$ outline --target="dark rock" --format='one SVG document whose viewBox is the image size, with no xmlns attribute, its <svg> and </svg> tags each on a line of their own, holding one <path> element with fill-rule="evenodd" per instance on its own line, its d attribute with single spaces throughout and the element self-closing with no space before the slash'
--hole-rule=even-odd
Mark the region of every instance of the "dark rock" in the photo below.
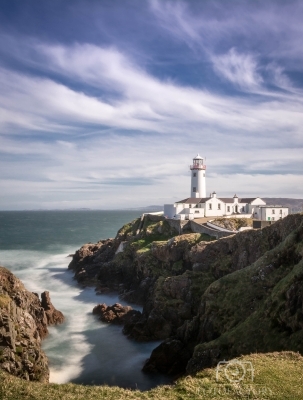
<svg viewBox="0 0 303 400">
<path fill-rule="evenodd" d="M 185 372 L 186 367 L 187 363 L 191 356 L 191 352 L 180 340 L 174 339 L 167 339 L 152 351 L 151 356 L 147 361 L 144 366 L 142 370 L 145 372 L 160 373 L 164 373 L 175 376 Z"/>
<path fill-rule="evenodd" d="M 47 319 L 48 325 L 55 325 L 60 324 L 64 321 L 64 317 L 62 313 L 56 309 L 55 308 L 51 302 L 49 293 L 50 292 L 46 291 L 41 294 L 41 304 L 45 312 Z"/>
<path fill-rule="evenodd" d="M 48 331 L 47 327 L 49 320 L 53 323 L 58 323 L 63 321 L 63 315 L 53 307 L 50 301 L 48 292 L 44 292 L 41 303 L 38 294 L 27 291 L 21 281 L 5 268 L 0 266 L 0 346 L 1 350 L 0 357 L 0 368 L 5 370 L 14 375 L 24 379 L 44 382 L 48 382 L 49 376 L 48 360 L 41 347 L 41 340 L 47 335 Z"/>
<path fill-rule="evenodd" d="M 210 368 L 216 366 L 222 359 L 220 351 L 217 347 L 212 349 L 208 349 L 203 351 L 199 351 L 195 353 L 194 357 L 191 357 L 187 365 L 186 372 L 190 374 L 194 374 L 201 370 L 205 368 Z"/>
<path fill-rule="evenodd" d="M 120 324 L 124 324 L 128 322 L 130 323 L 141 314 L 139 311 L 134 310 L 129 306 L 123 306 L 118 303 L 113 304 L 115 305 L 107 306 L 105 303 L 95 306 L 93 310 L 93 314 L 98 315 L 100 320 L 103 322 L 109 323 Z"/>
</svg>

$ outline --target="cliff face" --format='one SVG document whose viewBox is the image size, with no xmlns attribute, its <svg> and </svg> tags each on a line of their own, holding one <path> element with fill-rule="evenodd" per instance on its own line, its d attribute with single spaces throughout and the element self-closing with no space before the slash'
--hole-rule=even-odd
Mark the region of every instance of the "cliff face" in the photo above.
<svg viewBox="0 0 303 400">
<path fill-rule="evenodd" d="M 37 294 L 27 291 L 21 281 L 5 268 L 0 266 L 0 368 L 16 376 L 29 380 L 35 380 L 44 382 L 48 382 L 49 377 L 48 360 L 41 348 L 41 340 L 48 334 L 47 325 L 52 324 L 61 323 L 64 318 L 61 312 L 55 309 L 51 304 L 48 291 L 42 294 L 42 300 L 41 302 Z"/>
<path fill-rule="evenodd" d="M 187 371 L 192 372 L 214 365 L 221 360 L 258 351 L 293 350 L 303 352 L 303 314 L 302 291 L 303 269 L 302 260 L 303 214 L 294 214 L 262 230 L 245 231 L 232 236 L 214 241 L 206 241 L 206 236 L 192 233 L 176 236 L 176 232 L 168 226 L 167 221 L 154 221 L 147 219 L 138 235 L 138 220 L 121 229 L 116 238 L 93 245 L 87 245 L 77 252 L 71 264 L 75 270 L 77 279 L 86 282 L 93 280 L 100 290 L 118 290 L 125 299 L 143 304 L 143 312 L 124 326 L 124 333 L 138 340 L 165 340 L 154 350 L 144 368 L 145 371 L 157 371 L 175 374 Z"/>
</svg>

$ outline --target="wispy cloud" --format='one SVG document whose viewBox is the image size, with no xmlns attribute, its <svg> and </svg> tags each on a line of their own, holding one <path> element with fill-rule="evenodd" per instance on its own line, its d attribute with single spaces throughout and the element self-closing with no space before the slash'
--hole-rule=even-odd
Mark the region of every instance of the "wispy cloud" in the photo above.
<svg viewBox="0 0 303 400">
<path fill-rule="evenodd" d="M 256 58 L 250 54 L 240 54 L 234 47 L 225 54 L 217 56 L 213 56 L 212 59 L 215 71 L 224 78 L 228 80 L 241 88 L 246 89 L 253 90 L 257 88 L 262 84 L 263 80 L 258 71 L 258 63 Z"/>
<path fill-rule="evenodd" d="M 1 177 L 0 206 L 22 208 L 22 202 L 30 207 L 40 204 L 46 207 L 64 205 L 97 207 L 133 205 L 134 194 L 138 205 L 166 202 L 187 195 L 189 182 L 188 165 L 197 151 L 207 156 L 207 186 L 223 195 L 229 195 L 232 184 L 239 195 L 268 194 L 281 195 L 287 190 L 288 194 L 299 196 L 302 191 L 298 172 L 301 168 L 303 140 L 302 131 L 303 83 L 291 73 L 298 70 L 299 55 L 295 53 L 301 28 L 296 22 L 285 35 L 286 44 L 281 42 L 286 27 L 273 4 L 254 9 L 240 5 L 227 8 L 223 2 L 173 2 L 152 0 L 148 9 L 151 25 L 147 30 L 144 45 L 149 41 L 151 47 L 135 47 L 133 36 L 116 39 L 114 30 L 107 35 L 109 42 L 61 41 L 51 31 L 52 40 L 6 32 L 0 38 L 0 51 L 3 56 L 0 67 L 0 161 Z M 273 36 L 279 41 L 275 47 L 271 44 Z M 287 15 L 291 12 L 286 6 L 284 10 Z M 176 58 L 179 64 L 173 65 Z"/>
<path fill-rule="evenodd" d="M 47 57 L 47 64 L 40 64 L 41 68 L 50 70 L 75 82 L 81 82 L 91 86 L 85 93 L 49 78 L 35 77 L 5 70 L 0 70 L 0 81 L 3 89 L 0 98 L 0 105 L 3 111 L 2 128 L 15 124 L 26 129 L 71 133 L 87 124 L 93 127 L 102 126 L 143 131 L 181 134 L 186 124 L 195 133 L 199 128 L 211 126 L 216 129 L 237 129 L 246 130 L 247 125 L 241 125 L 241 117 L 251 124 L 249 129 L 275 129 L 276 125 L 293 125 L 294 130 L 302 117 L 293 113 L 302 101 L 299 94 L 288 97 L 288 103 L 286 107 L 284 100 L 272 93 L 272 100 L 259 98 L 257 103 L 254 99 L 242 99 L 227 95 L 219 95 L 206 90 L 177 85 L 166 81 L 162 81 L 150 75 L 117 49 L 106 49 L 91 45 L 47 46 L 39 44 L 38 48 L 41 52 L 40 56 Z M 247 89 L 258 86 L 263 81 L 258 74 L 256 61 L 250 56 L 238 54 L 234 49 L 226 55 L 215 58 L 216 69 L 225 77 L 234 83 Z M 281 114 L 277 120 L 276 114 L 279 106 Z M 287 113 L 291 113 L 292 118 L 287 118 Z"/>
</svg>

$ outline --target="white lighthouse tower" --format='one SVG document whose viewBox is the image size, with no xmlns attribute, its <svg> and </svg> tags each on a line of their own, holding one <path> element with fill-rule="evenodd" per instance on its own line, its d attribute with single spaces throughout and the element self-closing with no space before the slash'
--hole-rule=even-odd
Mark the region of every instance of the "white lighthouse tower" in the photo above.
<svg viewBox="0 0 303 400">
<path fill-rule="evenodd" d="M 191 197 L 194 198 L 205 198 L 206 196 L 206 190 L 205 175 L 206 165 L 204 165 L 203 158 L 198 154 L 193 160 L 193 165 L 190 166 L 191 174 Z"/>
</svg>

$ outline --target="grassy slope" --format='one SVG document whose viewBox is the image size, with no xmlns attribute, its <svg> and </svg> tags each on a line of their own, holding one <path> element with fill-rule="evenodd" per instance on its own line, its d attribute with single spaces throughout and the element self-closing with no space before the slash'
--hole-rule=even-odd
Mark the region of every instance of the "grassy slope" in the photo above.
<svg viewBox="0 0 303 400">
<path fill-rule="evenodd" d="M 190 376 L 180 379 L 172 386 L 161 386 L 146 392 L 132 391 L 115 387 L 99 386 L 84 386 L 73 384 L 43 384 L 35 382 L 28 382 L 0 371 L 0 400 L 15 400 L 19 399 L 30 400 L 51 400 L 62 399 L 66 400 L 119 399 L 211 399 L 267 399 L 284 400 L 303 399 L 303 391 L 302 387 L 303 379 L 302 373 L 303 367 L 303 357 L 296 353 L 285 352 L 281 353 L 253 354 L 238 359 L 246 364 L 250 362 L 254 371 L 254 379 L 251 381 L 251 375 L 247 372 L 244 380 L 240 383 L 231 383 L 227 381 L 222 370 L 216 381 L 216 368 L 203 370 L 195 376 Z"/>
<path fill-rule="evenodd" d="M 302 319 L 298 303 L 295 310 L 289 310 L 286 306 L 289 291 L 296 286 L 300 286 L 303 278 L 303 261 L 300 255 L 303 247 L 302 240 L 302 230 L 298 229 L 288 236 L 282 243 L 266 253 L 253 264 L 243 269 L 227 275 L 216 281 L 210 285 L 203 296 L 206 309 L 203 318 L 211 318 L 216 329 L 221 335 L 215 340 L 196 345 L 194 358 L 198 360 L 198 369 L 200 356 L 206 349 L 220 349 L 220 357 L 232 358 L 239 354 L 244 354 L 261 351 L 280 351 L 288 349 L 302 352 Z"/>
</svg>

